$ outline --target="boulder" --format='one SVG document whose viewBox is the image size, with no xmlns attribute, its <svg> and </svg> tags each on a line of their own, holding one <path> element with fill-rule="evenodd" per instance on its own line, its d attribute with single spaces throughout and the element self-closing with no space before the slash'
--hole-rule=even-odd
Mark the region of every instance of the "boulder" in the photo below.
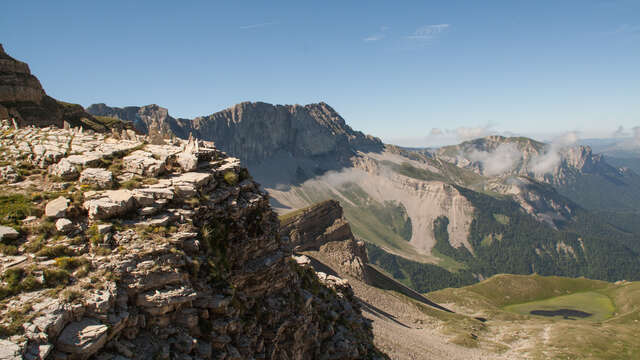
<svg viewBox="0 0 640 360">
<path fill-rule="evenodd" d="M 136 203 L 133 192 L 128 190 L 110 190 L 104 192 L 101 198 L 89 200 L 84 202 L 83 207 L 88 210 L 88 214 L 91 219 L 106 219 L 125 214 L 133 209 L 136 205 Z"/>
<path fill-rule="evenodd" d="M 61 218 L 57 220 L 55 224 L 56 228 L 59 232 L 66 233 L 70 232 L 71 231 L 75 228 L 74 224 L 69 219 L 63 218 Z"/>
<path fill-rule="evenodd" d="M 20 233 L 11 227 L 5 226 L 1 226 L 0 224 L 0 241 L 11 240 L 17 239 Z"/>
<path fill-rule="evenodd" d="M 100 168 L 87 168 L 81 172 L 79 181 L 82 184 L 94 185 L 98 187 L 103 189 L 112 187 L 114 183 L 114 178 L 112 172 L 108 170 Z"/>
<path fill-rule="evenodd" d="M 92 318 L 86 318 L 78 322 L 72 322 L 64 329 L 58 338 L 56 344 L 56 349 L 73 355 L 74 358 L 83 359 L 87 359 L 97 352 L 101 348 L 105 345 L 107 338 L 108 327 L 97 320 Z"/>
<path fill-rule="evenodd" d="M 142 176 L 155 177 L 165 171 L 165 162 L 161 160 L 155 159 L 152 155 L 152 153 L 140 150 L 138 150 L 123 158 L 124 171 Z"/>
<path fill-rule="evenodd" d="M 69 180 L 69 181 L 77 179 L 79 174 L 78 170 L 75 165 L 65 158 L 56 164 L 49 166 L 48 170 L 49 174 L 62 178 L 64 180 Z"/>
<path fill-rule="evenodd" d="M 50 218 L 61 218 L 65 216 L 70 200 L 62 196 L 61 196 L 53 200 L 48 203 L 45 208 L 45 215 Z"/>
<path fill-rule="evenodd" d="M 190 152 L 185 151 L 178 154 L 176 158 L 177 163 L 179 164 L 184 171 L 192 171 L 197 169 L 198 163 L 198 156 Z"/>
</svg>

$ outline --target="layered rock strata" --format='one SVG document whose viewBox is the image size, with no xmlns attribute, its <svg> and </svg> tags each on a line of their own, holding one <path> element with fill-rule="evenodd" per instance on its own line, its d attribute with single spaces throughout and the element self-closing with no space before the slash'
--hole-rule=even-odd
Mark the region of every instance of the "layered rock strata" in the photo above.
<svg viewBox="0 0 640 360">
<path fill-rule="evenodd" d="M 79 129 L 29 128 L 16 130 L 5 122 L 0 140 L 10 163 L 24 173 L 22 181 L 1 185 L 1 195 L 26 209 L 10 219 L 16 236 L 2 237 L 0 300 L 0 337 L 2 358 L 107 359 L 341 359 L 384 358 L 372 344 L 370 325 L 363 319 L 349 284 L 337 277 L 317 274 L 311 269 L 297 265 L 292 258 L 290 238 L 281 236 L 277 217 L 270 207 L 267 194 L 259 188 L 237 159 L 228 157 L 210 143 L 192 139 L 167 141 L 162 145 L 148 143 L 149 138 L 124 133 L 114 137 L 83 132 Z M 135 161 L 135 167 L 123 162 L 132 156 L 156 161 Z M 64 227 L 52 228 L 53 219 L 64 220 Z M 177 159 L 195 159 L 184 168 Z M 42 214 L 49 203 L 49 215 Z"/>
<path fill-rule="evenodd" d="M 352 233 L 349 224 L 343 215 L 343 209 L 336 200 L 329 200 L 281 217 L 281 227 L 280 232 L 282 236 L 289 236 L 295 251 L 300 253 L 309 250 L 318 251 L 341 273 L 345 273 L 366 283 L 370 282 L 368 271 L 368 259 L 364 242 L 356 239 Z"/>
</svg>

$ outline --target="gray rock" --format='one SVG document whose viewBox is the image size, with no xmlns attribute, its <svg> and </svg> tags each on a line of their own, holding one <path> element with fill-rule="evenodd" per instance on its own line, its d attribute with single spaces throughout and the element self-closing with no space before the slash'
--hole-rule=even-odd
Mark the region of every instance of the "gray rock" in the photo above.
<svg viewBox="0 0 640 360">
<path fill-rule="evenodd" d="M 123 215 L 132 210 L 136 205 L 136 204 L 133 192 L 128 190 L 110 190 L 104 192 L 101 198 L 89 200 L 84 202 L 83 207 L 88 210 L 88 214 L 91 219 L 108 219 L 117 216 Z"/>
<path fill-rule="evenodd" d="M 56 164 L 51 165 L 48 170 L 49 174 L 60 177 L 64 180 L 74 180 L 78 178 L 79 174 L 78 170 L 74 164 L 70 162 L 66 157 Z"/>
<path fill-rule="evenodd" d="M 19 344 L 15 343 L 7 339 L 0 339 L 0 360 L 22 360 L 22 355 L 25 349 Z"/>
<path fill-rule="evenodd" d="M 11 227 L 5 226 L 1 226 L 0 224 L 0 241 L 17 239 L 19 236 L 19 232 L 14 229 Z"/>
<path fill-rule="evenodd" d="M 95 185 L 96 186 L 103 189 L 112 187 L 114 183 L 114 179 L 113 174 L 111 171 L 100 168 L 87 168 L 81 172 L 79 181 L 83 184 Z"/>
<path fill-rule="evenodd" d="M 52 218 L 61 218 L 65 216 L 68 205 L 70 201 L 66 198 L 61 196 L 53 200 L 48 203 L 45 208 L 45 216 Z"/>
<path fill-rule="evenodd" d="M 144 307 L 148 313 L 155 316 L 164 314 L 174 309 L 175 306 L 184 303 L 195 300 L 197 296 L 196 292 L 192 289 L 188 287 L 178 287 L 159 290 L 154 290 L 137 295 L 136 305 Z"/>
<path fill-rule="evenodd" d="M 56 344 L 57 349 L 71 354 L 80 359 L 86 359 L 96 353 L 99 349 L 103 347 L 107 340 L 107 335 L 108 327 L 96 319 L 86 318 L 81 321 L 69 324 L 62 332 L 58 338 Z"/>
<path fill-rule="evenodd" d="M 155 177 L 165 171 L 165 162 L 154 158 L 150 152 L 138 150 L 123 158 L 124 171 L 143 176 Z"/>
<path fill-rule="evenodd" d="M 113 225 L 111 224 L 101 224 L 97 226 L 98 232 L 99 234 L 103 235 L 111 232 L 113 228 Z"/>
<path fill-rule="evenodd" d="M 192 171 L 197 169 L 198 165 L 198 158 L 195 154 L 188 152 L 182 152 L 177 155 L 176 161 L 181 167 L 184 171 Z"/>
<path fill-rule="evenodd" d="M 73 223 L 73 222 L 68 219 L 64 218 L 61 218 L 57 220 L 55 224 L 56 228 L 59 232 L 66 233 L 72 231 L 75 227 Z"/>
<path fill-rule="evenodd" d="M 83 167 L 98 165 L 100 160 L 102 156 L 98 154 L 85 153 L 81 155 L 72 155 L 65 158 L 67 161 L 73 165 L 79 165 Z"/>
</svg>

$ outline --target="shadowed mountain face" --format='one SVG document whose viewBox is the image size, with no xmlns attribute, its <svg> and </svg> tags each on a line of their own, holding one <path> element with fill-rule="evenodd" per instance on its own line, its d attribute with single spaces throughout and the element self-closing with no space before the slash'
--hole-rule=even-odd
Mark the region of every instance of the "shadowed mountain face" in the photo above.
<svg viewBox="0 0 640 360">
<path fill-rule="evenodd" d="M 144 132 L 159 131 L 165 134 L 169 132 L 181 138 L 187 138 L 191 134 L 199 138 L 215 142 L 220 149 L 236 156 L 250 165 L 256 165 L 272 157 L 280 155 L 298 159 L 317 159 L 329 158 L 334 163 L 343 163 L 358 150 L 371 151 L 380 151 L 383 147 L 382 142 L 378 139 L 353 130 L 336 111 L 324 103 L 302 105 L 275 105 L 259 102 L 254 103 L 244 102 L 208 116 L 198 117 L 192 120 L 171 118 L 168 113 L 167 109 L 154 105 L 139 107 L 114 108 L 101 104 L 92 105 L 87 109 L 91 114 L 116 117 L 122 120 L 132 122 L 137 129 Z M 325 171 L 320 164 L 316 164 L 317 172 Z M 309 171 L 304 169 L 299 172 Z"/>
</svg>

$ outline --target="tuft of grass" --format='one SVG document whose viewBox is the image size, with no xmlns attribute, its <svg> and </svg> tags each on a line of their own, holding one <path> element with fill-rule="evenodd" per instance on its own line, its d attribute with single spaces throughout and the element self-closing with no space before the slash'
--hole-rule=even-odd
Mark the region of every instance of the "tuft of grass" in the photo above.
<svg viewBox="0 0 640 360">
<path fill-rule="evenodd" d="M 19 225 L 19 221 L 29 216 L 35 215 L 39 215 L 38 211 L 28 197 L 21 194 L 13 194 L 11 195 L 0 195 L 0 222 L 2 225 L 13 226 Z"/>
<path fill-rule="evenodd" d="M 58 269 L 44 269 L 44 275 L 45 285 L 50 288 L 53 288 L 62 285 L 67 285 L 69 282 L 70 274 L 66 270 Z"/>
<path fill-rule="evenodd" d="M 49 247 L 45 247 L 40 250 L 36 253 L 36 256 L 41 256 L 46 257 L 51 259 L 56 258 L 75 255 L 74 251 L 68 247 L 60 244 L 61 245 L 57 245 Z"/>
<path fill-rule="evenodd" d="M 234 186 L 238 183 L 239 179 L 238 175 L 234 172 L 230 170 L 229 169 L 223 176 L 223 177 L 225 181 L 228 185 Z"/>
<path fill-rule="evenodd" d="M 60 268 L 68 271 L 72 271 L 82 266 L 87 266 L 90 262 L 85 258 L 77 256 L 72 257 L 66 256 L 61 257 L 55 258 L 55 262 L 56 266 Z"/>
<path fill-rule="evenodd" d="M 120 188 L 122 188 L 130 190 L 138 188 L 140 188 L 142 184 L 142 181 L 138 178 L 134 178 L 120 183 Z"/>
<path fill-rule="evenodd" d="M 66 289 L 60 293 L 60 298 L 63 300 L 67 303 L 72 303 L 82 298 L 82 294 L 79 291 L 71 289 Z"/>
</svg>

